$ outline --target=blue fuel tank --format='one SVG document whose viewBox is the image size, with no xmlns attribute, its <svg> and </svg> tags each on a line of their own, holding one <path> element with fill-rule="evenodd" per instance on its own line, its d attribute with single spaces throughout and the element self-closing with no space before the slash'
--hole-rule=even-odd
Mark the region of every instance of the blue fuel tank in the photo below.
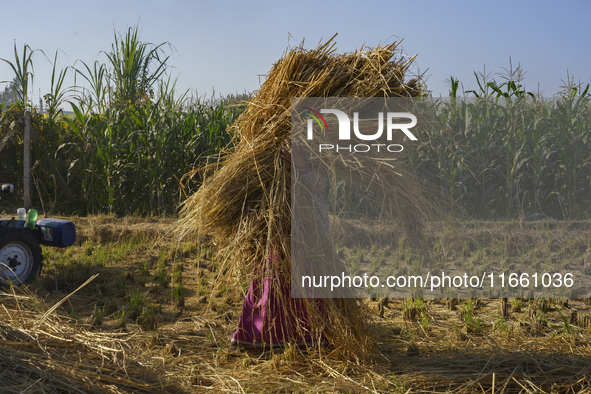
<svg viewBox="0 0 591 394">
<path fill-rule="evenodd" d="M 75 226 L 71 221 L 59 219 L 41 219 L 36 222 L 36 226 L 38 227 L 40 234 L 40 243 L 44 245 L 59 247 L 68 247 L 73 245 L 76 240 L 76 230 Z"/>
</svg>

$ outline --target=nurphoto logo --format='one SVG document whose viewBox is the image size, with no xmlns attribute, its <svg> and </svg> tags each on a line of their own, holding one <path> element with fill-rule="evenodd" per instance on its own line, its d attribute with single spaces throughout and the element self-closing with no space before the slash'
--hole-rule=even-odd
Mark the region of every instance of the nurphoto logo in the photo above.
<svg viewBox="0 0 591 394">
<path fill-rule="evenodd" d="M 336 109 L 321 109 L 318 111 L 308 107 L 303 107 L 306 111 L 303 113 L 309 115 L 307 122 L 307 139 L 312 141 L 314 134 L 314 123 L 316 123 L 320 129 L 328 133 L 328 126 L 325 117 L 321 114 L 331 114 L 336 116 L 338 123 L 338 137 L 339 141 L 351 141 L 351 122 L 353 125 L 353 130 L 355 138 L 362 141 L 378 141 L 382 136 L 385 128 L 387 141 L 392 141 L 394 131 L 399 130 L 403 132 L 410 140 L 414 141 L 418 140 L 409 129 L 417 125 L 417 117 L 411 113 L 403 112 L 387 112 L 386 119 L 386 125 L 384 128 L 384 112 L 378 112 L 377 130 L 375 133 L 365 134 L 361 132 L 359 124 L 359 112 L 353 112 L 353 123 L 348 115 L 344 111 Z M 345 145 L 322 143 L 318 145 L 319 152 L 326 150 L 347 151 L 353 153 L 364 153 L 374 149 L 379 152 L 383 149 L 389 152 L 402 152 L 404 148 L 401 144 L 386 144 L 382 143 L 364 144 L 351 144 Z M 411 122 L 399 123 L 401 119 L 409 119 Z"/>
</svg>

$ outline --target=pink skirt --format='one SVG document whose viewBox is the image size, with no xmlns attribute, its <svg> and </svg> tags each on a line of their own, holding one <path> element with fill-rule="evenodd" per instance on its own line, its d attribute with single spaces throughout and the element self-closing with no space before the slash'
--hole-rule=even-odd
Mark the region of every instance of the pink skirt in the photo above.
<svg viewBox="0 0 591 394">
<path fill-rule="evenodd" d="M 244 302 L 243 308 L 239 318 L 238 327 L 232 336 L 232 343 L 240 344 L 246 346 L 262 347 L 267 346 L 279 346 L 290 343 L 303 344 L 311 344 L 320 335 L 309 325 L 309 319 L 304 299 L 291 298 L 290 283 L 277 275 L 274 283 L 268 276 L 262 281 L 252 281 Z M 323 304 L 321 299 L 316 299 L 316 305 L 322 312 Z"/>
</svg>

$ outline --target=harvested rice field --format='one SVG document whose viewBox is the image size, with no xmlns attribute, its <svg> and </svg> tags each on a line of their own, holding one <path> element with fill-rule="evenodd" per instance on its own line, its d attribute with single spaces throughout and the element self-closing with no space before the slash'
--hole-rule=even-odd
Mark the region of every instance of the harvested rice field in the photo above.
<svg viewBox="0 0 591 394">
<path fill-rule="evenodd" d="M 101 216 L 70 217 L 79 228 L 76 246 L 63 250 L 44 248 L 44 266 L 41 276 L 28 287 L 4 287 L 0 294 L 0 393 L 191 393 L 195 392 L 350 393 L 376 392 L 381 393 L 434 392 L 473 393 L 590 392 L 591 368 L 591 308 L 587 293 L 573 298 L 472 298 L 397 299 L 367 298 L 360 302 L 372 315 L 370 328 L 377 345 L 376 352 L 356 361 L 331 346 L 309 349 L 293 347 L 258 350 L 237 349 L 230 346 L 230 337 L 237 324 L 248 282 L 241 278 L 214 285 L 224 269 L 213 251 L 197 239 L 187 239 L 179 244 L 172 235 L 174 219 Z M 465 240 L 425 231 L 433 252 L 451 261 L 474 258 L 496 260 L 509 259 L 508 265 L 532 255 L 536 249 L 550 260 L 586 267 L 591 264 L 591 222 L 542 221 L 533 223 L 505 222 L 467 222 L 464 233 L 474 240 L 484 233 L 500 242 L 476 249 Z M 341 226 L 348 226 L 362 233 L 372 233 L 379 224 L 355 222 L 332 226 L 332 234 L 339 256 L 346 260 L 361 255 L 369 265 L 376 253 L 370 244 L 355 244 L 342 237 Z M 381 248 L 400 267 L 413 263 L 402 234 L 396 241 Z"/>
</svg>

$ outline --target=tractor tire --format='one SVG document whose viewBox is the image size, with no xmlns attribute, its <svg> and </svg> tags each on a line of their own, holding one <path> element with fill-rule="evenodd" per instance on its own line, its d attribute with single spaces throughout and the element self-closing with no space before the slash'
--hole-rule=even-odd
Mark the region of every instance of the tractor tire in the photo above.
<svg viewBox="0 0 591 394">
<path fill-rule="evenodd" d="M 0 283 L 10 281 L 14 285 L 19 285 L 32 282 L 40 273 L 42 265 L 42 252 L 38 241 L 30 231 L 20 228 L 5 228 L 0 231 Z"/>
</svg>

